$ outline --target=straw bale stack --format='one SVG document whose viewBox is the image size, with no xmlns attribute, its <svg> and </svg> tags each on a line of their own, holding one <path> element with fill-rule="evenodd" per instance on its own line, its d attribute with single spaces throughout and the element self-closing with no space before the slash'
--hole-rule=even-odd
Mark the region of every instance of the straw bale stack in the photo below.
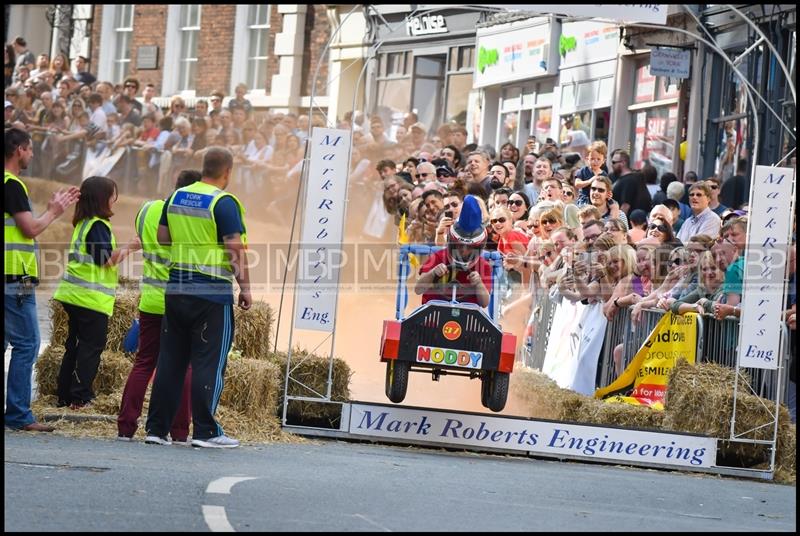
<svg viewBox="0 0 800 536">
<path fill-rule="evenodd" d="M 535 418 L 584 423 L 622 426 L 641 429 L 658 429 L 663 417 L 662 413 L 649 408 L 624 404 L 611 404 L 582 395 L 560 387 L 551 379 L 544 374 L 536 370 L 522 368 L 515 371 L 511 376 L 511 389 L 515 396 L 525 402 L 529 410 L 528 415 Z"/>
<path fill-rule="evenodd" d="M 291 369 L 293 381 L 289 382 L 289 392 L 291 396 L 299 396 L 316 397 L 326 394 L 329 363 L 328 357 L 321 357 L 301 349 L 295 349 L 292 353 Z M 332 426 L 337 426 L 340 415 L 339 406 L 330 404 L 298 401 L 290 404 L 288 408 L 288 416 L 301 422 L 309 422 L 325 421 Z M 333 363 L 331 393 L 331 401 L 346 401 L 350 399 L 349 384 L 352 372 L 346 362 L 339 358 L 334 358 Z M 281 371 L 281 379 L 285 378 L 286 362 L 287 357 L 286 352 L 269 353 L 269 360 L 279 366 Z M 282 399 L 284 384 L 282 380 L 280 384 Z"/>
<path fill-rule="evenodd" d="M 238 307 L 234 307 L 234 322 L 235 330 L 233 347 L 241 352 L 243 356 L 253 359 L 267 359 L 270 346 L 270 340 L 274 317 L 274 312 L 270 306 L 261 300 L 253 303 L 250 309 L 245 311 Z"/>
<path fill-rule="evenodd" d="M 222 393 L 220 403 L 230 409 L 241 413 L 247 417 L 257 418 L 266 415 L 276 415 L 281 390 L 283 386 L 283 378 L 280 367 L 271 361 L 245 358 L 233 358 L 228 361 L 226 368 Z"/>
<path fill-rule="evenodd" d="M 691 365 L 681 359 L 670 375 L 665 403 L 664 429 L 669 430 L 699 433 L 718 438 L 727 438 L 730 434 L 734 400 L 733 391 L 736 370 L 710 363 Z M 773 436 L 773 414 L 775 406 L 774 402 L 759 397 L 749 392 L 746 376 L 739 376 L 736 409 L 736 434 L 745 439 L 771 440 Z M 791 424 L 788 409 L 781 404 L 778 413 L 778 429 L 776 451 L 776 481 L 794 481 L 796 472 L 796 426 Z M 720 441 L 719 457 L 723 463 L 748 467 L 760 467 L 768 460 L 770 453 L 766 446 L 734 442 Z"/>
<path fill-rule="evenodd" d="M 139 295 L 138 286 L 134 286 L 135 281 L 122 278 L 117 290 L 113 313 L 109 320 L 106 350 L 118 352 L 122 350 L 122 343 L 134 320 L 138 318 L 138 311 Z M 68 330 L 68 317 L 61 303 L 51 298 L 50 302 L 51 320 L 51 343 L 63 346 L 66 341 Z"/>
<path fill-rule="evenodd" d="M 109 395 L 119 391 L 120 396 L 133 362 L 133 354 L 127 354 L 120 352 L 107 351 L 101 353 L 101 361 L 93 386 L 96 395 Z M 51 344 L 41 353 L 36 363 L 36 376 L 39 396 L 56 395 L 57 378 L 65 350 L 63 346 Z"/>
</svg>

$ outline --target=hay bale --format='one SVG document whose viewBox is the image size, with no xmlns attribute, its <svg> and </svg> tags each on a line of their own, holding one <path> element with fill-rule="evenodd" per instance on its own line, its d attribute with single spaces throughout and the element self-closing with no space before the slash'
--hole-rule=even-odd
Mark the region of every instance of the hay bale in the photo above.
<svg viewBox="0 0 800 536">
<path fill-rule="evenodd" d="M 510 375 L 510 391 L 517 399 L 521 400 L 526 410 L 525 415 L 530 417 L 553 420 L 557 420 L 559 416 L 558 405 L 555 401 L 568 392 L 561 388 L 551 379 L 537 370 L 525 368 L 518 368 Z"/>
<path fill-rule="evenodd" d="M 133 362 L 133 354 L 127 354 L 120 352 L 105 351 L 101 355 L 101 361 L 93 385 L 96 396 L 112 394 L 123 389 Z M 51 344 L 41 353 L 35 365 L 38 390 L 40 396 L 56 395 L 57 381 L 58 375 L 65 350 L 63 346 L 58 346 Z"/>
<path fill-rule="evenodd" d="M 736 374 L 734 369 L 709 363 L 691 365 L 681 359 L 670 374 L 665 402 L 665 413 L 662 427 L 667 430 L 696 433 L 722 439 L 730 436 L 734 399 L 733 387 Z M 736 407 L 736 433 L 745 439 L 772 440 L 774 428 L 771 423 L 775 406 L 774 401 L 767 400 L 750 393 L 746 384 L 746 377 L 739 377 Z M 795 478 L 796 463 L 793 459 L 796 454 L 796 427 L 790 423 L 788 409 L 781 405 L 778 412 L 778 432 L 776 448 L 776 474 L 779 467 L 783 474 L 780 478 L 791 480 Z M 770 454 L 767 446 L 736 442 L 719 441 L 719 464 L 732 465 L 752 468 L 763 467 Z"/>
<path fill-rule="evenodd" d="M 327 357 L 321 357 L 301 349 L 296 349 L 292 351 L 291 374 L 294 381 L 289 382 L 289 394 L 293 396 L 318 397 L 327 393 L 327 384 L 329 361 Z M 336 405 L 297 401 L 290 405 L 287 412 L 289 416 L 302 422 L 323 420 L 334 426 L 340 415 L 339 409 Z M 331 400 L 344 402 L 350 399 L 349 384 L 352 372 L 346 362 L 339 358 L 334 358 L 333 363 L 331 391 Z M 286 352 L 269 353 L 267 358 L 281 368 L 280 396 L 282 405 L 284 382 L 287 360 Z"/>
<path fill-rule="evenodd" d="M 222 427 L 225 434 L 244 442 L 256 442 L 260 443 L 277 442 L 302 442 L 303 440 L 297 436 L 283 432 L 280 421 L 273 409 L 269 410 L 262 410 L 258 412 L 251 411 L 246 414 L 221 404 L 217 408 L 215 417 Z"/>
<path fill-rule="evenodd" d="M 224 379 L 224 386 L 221 397 L 220 403 L 225 406 L 242 414 L 247 417 L 258 417 L 267 414 L 275 415 L 278 407 L 279 393 L 283 386 L 283 379 L 280 368 L 274 363 L 269 361 L 244 358 L 230 359 L 227 364 Z"/>
<path fill-rule="evenodd" d="M 234 307 L 234 322 L 235 330 L 233 347 L 241 352 L 243 356 L 253 359 L 267 359 L 270 348 L 270 340 L 274 317 L 274 312 L 268 304 L 262 301 L 254 302 L 250 309 L 245 311 L 238 307 Z"/>
<path fill-rule="evenodd" d="M 526 415 L 537 418 L 591 424 L 621 426 L 640 429 L 658 429 L 663 417 L 662 412 L 645 407 L 626 404 L 614 404 L 594 399 L 560 387 L 551 379 L 539 371 L 530 369 L 517 369 L 511 376 L 511 385 L 512 393 L 524 402 L 529 411 Z"/>
<path fill-rule="evenodd" d="M 122 343 L 134 320 L 138 318 L 139 291 L 138 286 L 133 289 L 127 281 L 116 289 L 117 290 L 113 313 L 109 319 L 108 330 L 108 337 L 106 345 L 106 350 L 118 352 L 122 351 Z"/>
<path fill-rule="evenodd" d="M 138 318 L 138 307 L 139 299 L 138 282 L 136 287 L 132 286 L 134 281 L 123 277 L 117 290 L 113 313 L 109 319 L 106 349 L 117 352 L 122 351 L 122 343 L 134 320 Z M 51 334 L 51 344 L 64 346 L 68 333 L 68 316 L 62 304 L 52 298 L 50 302 Z"/>
</svg>

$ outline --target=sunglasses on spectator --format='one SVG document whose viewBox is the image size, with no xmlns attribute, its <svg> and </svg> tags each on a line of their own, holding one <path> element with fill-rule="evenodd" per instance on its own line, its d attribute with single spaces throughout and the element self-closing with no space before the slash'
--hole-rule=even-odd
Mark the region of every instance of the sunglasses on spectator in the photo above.
<svg viewBox="0 0 800 536">
<path fill-rule="evenodd" d="M 426 177 L 431 176 L 434 174 L 430 173 L 419 173 L 420 178 L 421 177 Z"/>
<path fill-rule="evenodd" d="M 592 187 L 591 186 L 590 191 L 594 191 L 602 193 L 605 193 L 607 190 L 603 188 L 596 187 Z"/>
<path fill-rule="evenodd" d="M 218 102 L 222 99 L 218 98 L 210 98 L 211 102 Z"/>
<path fill-rule="evenodd" d="M 549 258 L 555 254 L 555 252 L 553 251 L 548 251 L 543 254 L 544 259 L 545 258 Z"/>
<path fill-rule="evenodd" d="M 575 193 L 571 191 L 565 191 L 564 194 L 570 197 L 574 197 Z"/>
<path fill-rule="evenodd" d="M 611 163 L 614 164 L 618 164 L 624 162 L 621 160 L 612 160 Z"/>
<path fill-rule="evenodd" d="M 709 187 L 710 189 L 715 190 L 719 189 L 719 185 L 715 184 L 710 184 Z"/>
<path fill-rule="evenodd" d="M 551 225 L 557 223 L 557 220 L 553 219 L 542 219 L 540 221 L 542 225 L 547 224 Z"/>
<path fill-rule="evenodd" d="M 524 201 L 520 199 L 515 199 L 517 200 L 509 200 L 508 203 L 509 205 L 522 206 L 524 203 Z"/>
<path fill-rule="evenodd" d="M 527 226 L 530 228 L 537 229 L 540 227 L 540 224 L 536 223 L 531 223 Z"/>
<path fill-rule="evenodd" d="M 137 88 L 136 85 L 132 84 L 125 84 L 124 87 L 127 88 L 132 88 L 136 89 Z"/>
<path fill-rule="evenodd" d="M 648 230 L 653 230 L 657 229 L 659 231 L 663 233 L 667 233 L 667 229 L 666 225 L 660 224 L 651 224 L 648 226 Z"/>
<path fill-rule="evenodd" d="M 696 193 L 692 193 L 688 194 L 688 197 L 701 197 L 705 195 L 706 194 L 702 193 L 694 192 Z"/>
<path fill-rule="evenodd" d="M 674 258 L 670 260 L 670 264 L 673 265 L 680 266 L 682 263 L 682 259 L 678 258 Z"/>
<path fill-rule="evenodd" d="M 490 219 L 490 223 L 493 225 L 497 223 L 504 223 L 508 220 L 504 217 L 499 217 L 501 218 L 494 219 Z"/>
</svg>

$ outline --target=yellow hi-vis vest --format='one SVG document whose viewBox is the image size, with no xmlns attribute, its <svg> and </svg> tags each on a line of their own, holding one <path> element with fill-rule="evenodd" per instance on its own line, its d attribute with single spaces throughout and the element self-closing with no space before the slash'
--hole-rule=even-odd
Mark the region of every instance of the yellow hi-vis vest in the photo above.
<svg viewBox="0 0 800 536">
<path fill-rule="evenodd" d="M 233 270 L 224 246 L 218 242 L 216 221 L 214 215 L 214 207 L 223 196 L 231 196 L 238 206 L 244 232 L 241 236 L 242 243 L 246 245 L 246 228 L 244 222 L 244 209 L 241 203 L 236 197 L 202 181 L 199 181 L 175 191 L 169 200 L 167 210 L 167 218 L 171 241 L 170 257 L 172 268 L 201 273 L 208 276 L 233 282 L 234 277 Z"/>
<path fill-rule="evenodd" d="M 16 223 L 12 215 L 4 211 L 4 275 L 29 275 L 38 278 L 38 264 L 36 256 L 37 246 L 34 239 L 26 237 Z M 21 185 L 27 197 L 28 191 L 26 186 L 19 178 L 9 171 L 4 172 L 4 184 L 10 181 L 16 181 Z"/>
<path fill-rule="evenodd" d="M 54 300 L 82 307 L 111 316 L 113 312 L 118 275 L 118 267 L 97 266 L 88 252 L 86 244 L 86 237 L 93 224 L 98 221 L 106 225 L 111 233 L 111 247 L 116 250 L 116 240 L 109 221 L 98 217 L 80 220 L 77 224 L 73 233 L 66 271 L 54 295 Z"/>
<path fill-rule="evenodd" d="M 137 215 L 135 221 L 136 232 L 142 243 L 143 273 L 140 288 L 139 310 L 146 313 L 160 315 L 165 314 L 165 291 L 169 276 L 170 248 L 159 244 L 157 238 L 157 232 L 161 215 L 165 202 L 161 200 L 154 200 L 144 204 Z"/>
</svg>

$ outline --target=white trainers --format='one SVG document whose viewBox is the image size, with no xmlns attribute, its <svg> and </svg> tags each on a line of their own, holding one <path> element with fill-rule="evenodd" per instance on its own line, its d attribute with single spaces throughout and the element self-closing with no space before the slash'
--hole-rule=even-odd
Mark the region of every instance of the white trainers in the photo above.
<svg viewBox="0 0 800 536">
<path fill-rule="evenodd" d="M 195 447 L 210 448 L 234 448 L 239 446 L 239 441 L 224 435 L 222 435 L 206 439 L 192 439 L 191 445 Z"/>
<path fill-rule="evenodd" d="M 153 435 L 147 435 L 145 438 L 145 444 L 171 445 L 173 443 L 169 437 L 161 437 Z"/>
</svg>

